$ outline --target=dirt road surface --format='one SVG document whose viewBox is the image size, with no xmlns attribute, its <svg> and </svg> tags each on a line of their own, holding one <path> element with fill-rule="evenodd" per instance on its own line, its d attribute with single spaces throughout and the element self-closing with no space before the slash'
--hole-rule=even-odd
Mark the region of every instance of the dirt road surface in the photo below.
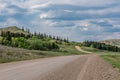
<svg viewBox="0 0 120 80">
<path fill-rule="evenodd" d="M 88 51 L 82 50 L 79 46 L 75 46 L 76 49 L 81 52 L 91 54 L 93 53 Z"/>
<path fill-rule="evenodd" d="M 120 76 L 118 71 L 117 70 L 112 68 L 112 66 L 105 61 L 100 58 L 99 56 L 95 55 L 79 55 L 77 56 L 72 56 L 58 57 L 42 59 L 27 61 L 16 62 L 10 63 L 0 64 L 0 80 L 120 80 Z"/>
</svg>

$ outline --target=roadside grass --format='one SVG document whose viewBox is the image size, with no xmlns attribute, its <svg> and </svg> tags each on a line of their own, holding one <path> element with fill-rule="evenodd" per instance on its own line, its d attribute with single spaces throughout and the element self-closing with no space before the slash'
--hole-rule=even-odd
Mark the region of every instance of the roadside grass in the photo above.
<svg viewBox="0 0 120 80">
<path fill-rule="evenodd" d="M 101 55 L 102 58 L 106 60 L 113 65 L 114 68 L 118 68 L 120 72 L 120 55 Z"/>
<path fill-rule="evenodd" d="M 60 50 L 46 51 L 32 50 L 23 49 L 19 48 L 8 47 L 6 46 L 0 45 L 0 63 L 4 63 L 16 61 L 27 60 L 35 59 L 49 57 L 60 56 L 75 55 L 84 54 L 80 52 L 75 49 L 74 46 L 64 45 L 60 45 Z"/>
<path fill-rule="evenodd" d="M 4 46 L 0 46 L 0 63 L 3 63 L 16 61 L 27 60 L 39 58 L 44 56 L 42 54 L 40 51 L 39 54 L 36 52 L 35 51 L 22 49 L 9 47 Z"/>
<path fill-rule="evenodd" d="M 111 64 L 112 64 L 113 68 L 115 68 L 119 69 L 120 72 L 120 53 L 118 52 L 113 52 L 101 50 L 89 47 L 81 47 L 83 50 L 92 52 L 97 54 L 101 54 L 100 55 L 103 59 L 107 61 Z"/>
</svg>

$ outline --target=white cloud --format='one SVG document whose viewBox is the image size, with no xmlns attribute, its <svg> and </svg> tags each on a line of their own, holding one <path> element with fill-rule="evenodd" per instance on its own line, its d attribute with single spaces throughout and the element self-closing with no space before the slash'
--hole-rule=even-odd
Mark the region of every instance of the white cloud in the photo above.
<svg viewBox="0 0 120 80">
<path fill-rule="evenodd" d="M 42 19 L 53 18 L 54 16 L 49 13 L 42 13 L 44 14 L 40 14 L 40 19 Z"/>
<path fill-rule="evenodd" d="M 84 31 L 88 31 L 88 28 L 80 28 L 80 30 Z"/>
<path fill-rule="evenodd" d="M 52 5 L 52 2 L 48 2 L 46 3 L 34 5 L 30 8 L 33 9 L 37 9 L 40 8 L 38 9 L 48 7 L 51 3 Z"/>
<path fill-rule="evenodd" d="M 120 29 L 120 25 L 113 25 L 114 28 L 116 28 Z"/>
<path fill-rule="evenodd" d="M 63 10 L 66 12 L 74 12 L 71 10 Z"/>
</svg>

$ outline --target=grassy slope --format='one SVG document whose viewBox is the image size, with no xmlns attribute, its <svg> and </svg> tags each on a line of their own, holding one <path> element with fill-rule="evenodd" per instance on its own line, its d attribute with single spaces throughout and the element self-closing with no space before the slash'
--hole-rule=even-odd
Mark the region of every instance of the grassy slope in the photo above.
<svg viewBox="0 0 120 80">
<path fill-rule="evenodd" d="M 27 60 L 40 58 L 47 57 L 59 56 L 74 55 L 83 54 L 81 53 L 74 48 L 74 46 L 68 46 L 62 45 L 60 50 L 58 51 L 43 51 L 33 50 L 29 50 L 17 48 L 9 47 L 0 45 L 0 63 L 3 63 L 16 61 Z"/>
<path fill-rule="evenodd" d="M 108 40 L 100 41 L 100 42 L 108 44 L 113 45 L 120 47 L 120 39 L 110 39 L 112 40 Z"/>
<path fill-rule="evenodd" d="M 1 28 L 0 29 L 0 34 L 2 30 L 3 31 L 9 31 L 15 33 L 19 33 L 30 34 L 28 32 L 24 31 L 23 31 L 19 28 L 15 26 L 9 26 L 11 27 Z"/>
</svg>

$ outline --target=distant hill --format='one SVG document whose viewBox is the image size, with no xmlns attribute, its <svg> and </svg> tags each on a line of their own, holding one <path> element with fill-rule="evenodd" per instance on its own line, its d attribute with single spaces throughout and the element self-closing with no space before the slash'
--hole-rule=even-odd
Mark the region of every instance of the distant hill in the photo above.
<svg viewBox="0 0 120 80">
<path fill-rule="evenodd" d="M 0 28 L 0 33 L 1 35 L 1 31 L 9 31 L 15 33 L 19 33 L 30 34 L 26 31 L 24 31 L 16 26 L 8 26 L 10 27 Z"/>
<path fill-rule="evenodd" d="M 106 44 L 108 44 L 120 47 L 120 39 L 112 39 L 110 40 L 109 40 L 99 41 Z"/>
</svg>

